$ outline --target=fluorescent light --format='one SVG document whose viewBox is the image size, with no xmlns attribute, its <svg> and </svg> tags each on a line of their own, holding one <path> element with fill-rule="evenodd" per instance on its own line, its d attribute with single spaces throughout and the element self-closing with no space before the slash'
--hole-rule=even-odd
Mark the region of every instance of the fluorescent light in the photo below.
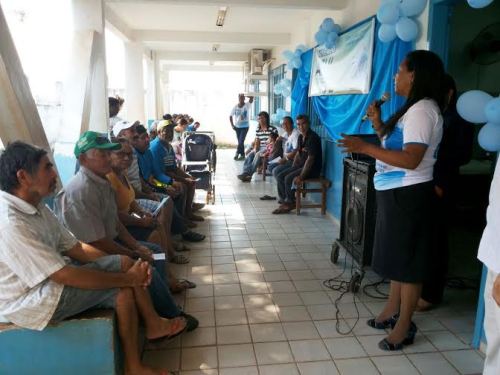
<svg viewBox="0 0 500 375">
<path fill-rule="evenodd" d="M 222 27 L 224 24 L 225 19 L 228 8 L 229 7 L 224 6 L 219 8 L 216 21 L 216 26 Z"/>
</svg>

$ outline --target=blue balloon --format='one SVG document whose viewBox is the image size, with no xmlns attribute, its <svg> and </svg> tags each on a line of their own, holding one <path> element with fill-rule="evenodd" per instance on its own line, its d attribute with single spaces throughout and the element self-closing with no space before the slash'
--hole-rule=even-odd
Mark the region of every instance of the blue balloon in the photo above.
<svg viewBox="0 0 500 375">
<path fill-rule="evenodd" d="M 284 82 L 284 87 L 291 87 L 291 80 L 289 79 L 285 79 L 281 82 Z"/>
<path fill-rule="evenodd" d="M 292 62 L 293 61 L 289 61 L 286 65 L 287 69 L 290 70 L 294 69 Z"/>
<path fill-rule="evenodd" d="M 320 27 L 322 30 L 328 33 L 334 30 L 335 23 L 334 22 L 332 18 L 325 18 L 322 23 Z"/>
<path fill-rule="evenodd" d="M 302 62 L 300 58 L 296 57 L 295 57 L 292 59 L 292 63 L 293 67 L 297 69 L 301 67 L 302 66 Z"/>
<path fill-rule="evenodd" d="M 296 48 L 296 52 L 298 50 L 302 51 L 300 52 L 303 53 L 308 50 L 308 47 L 307 46 L 303 44 L 299 44 Z"/>
<path fill-rule="evenodd" d="M 494 98 L 487 103 L 485 107 L 485 114 L 486 118 L 489 123 L 493 123 L 496 125 L 500 125 L 500 97 L 496 97 L 498 98 Z"/>
<path fill-rule="evenodd" d="M 336 34 L 340 34 L 341 30 L 341 26 L 337 24 L 335 24 L 334 27 L 333 32 L 338 33 Z"/>
<path fill-rule="evenodd" d="M 282 52 L 282 56 L 287 60 L 291 60 L 294 56 L 294 53 L 290 50 L 286 50 Z"/>
<path fill-rule="evenodd" d="M 490 5 L 493 1 L 494 0 L 467 0 L 468 4 L 472 7 L 477 9 L 486 7 L 486 6 Z"/>
<path fill-rule="evenodd" d="M 276 113 L 272 114 L 271 115 L 271 123 L 275 124 L 278 123 L 278 118 Z"/>
<path fill-rule="evenodd" d="M 495 152 L 500 151 L 500 127 L 492 123 L 486 123 L 481 129 L 478 135 L 478 142 L 481 147 L 486 151 Z"/>
<path fill-rule="evenodd" d="M 399 6 L 389 3 L 381 5 L 377 12 L 377 18 L 380 23 L 389 24 L 396 24 L 398 21 L 400 17 L 400 10 Z"/>
<path fill-rule="evenodd" d="M 387 24 L 382 24 L 379 29 L 378 34 L 379 40 L 385 43 L 388 43 L 392 41 L 397 37 L 395 25 Z"/>
<path fill-rule="evenodd" d="M 396 24 L 396 33 L 398 37 L 402 40 L 406 42 L 412 41 L 416 39 L 418 35 L 418 26 L 415 21 L 411 19 L 406 17 L 402 17 Z"/>
<path fill-rule="evenodd" d="M 325 31 L 321 29 L 315 34 L 315 39 L 318 44 L 320 45 L 325 43 L 328 33 Z"/>
<path fill-rule="evenodd" d="M 294 57 L 296 57 L 300 58 L 301 54 L 302 56 L 302 51 L 297 49 L 296 49 L 294 53 Z"/>
<path fill-rule="evenodd" d="M 290 96 L 291 92 L 292 91 L 288 88 L 283 88 L 282 93 L 281 92 L 282 96 L 286 97 Z"/>
<path fill-rule="evenodd" d="M 403 15 L 407 17 L 413 17 L 418 15 L 422 13 L 424 10 L 426 6 L 427 2 L 427 0 L 402 0 L 401 3 L 400 7 Z"/>
<path fill-rule="evenodd" d="M 480 90 L 471 90 L 464 93 L 458 98 L 457 105 L 457 110 L 460 116 L 467 121 L 474 123 L 483 123 L 487 122 L 487 118 L 485 112 L 485 108 L 489 101 L 490 101 L 494 98 L 492 96 Z"/>
<path fill-rule="evenodd" d="M 275 85 L 273 89 L 273 93 L 276 95 L 280 95 L 282 91 L 280 86 L 279 85 Z"/>
<path fill-rule="evenodd" d="M 332 42 L 334 45 L 338 37 L 338 34 L 334 32 L 330 32 L 327 37 L 326 42 L 327 43 L 331 44 Z"/>
</svg>

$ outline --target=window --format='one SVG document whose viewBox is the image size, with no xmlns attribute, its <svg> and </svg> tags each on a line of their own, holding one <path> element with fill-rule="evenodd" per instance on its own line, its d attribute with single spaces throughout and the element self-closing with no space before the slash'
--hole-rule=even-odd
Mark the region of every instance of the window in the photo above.
<svg viewBox="0 0 500 375">
<path fill-rule="evenodd" d="M 285 63 L 272 70 L 270 74 L 270 93 L 269 91 L 271 107 L 270 105 L 270 114 L 276 113 L 277 109 L 281 108 L 285 109 L 286 100 L 284 96 L 280 94 L 281 95 L 274 95 L 274 86 L 278 84 L 281 80 L 285 78 Z"/>
</svg>

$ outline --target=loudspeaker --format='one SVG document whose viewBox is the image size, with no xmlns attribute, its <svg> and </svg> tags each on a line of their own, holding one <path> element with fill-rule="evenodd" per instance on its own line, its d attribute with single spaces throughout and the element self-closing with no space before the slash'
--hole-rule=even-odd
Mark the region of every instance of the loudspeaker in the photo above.
<svg viewBox="0 0 500 375">
<path fill-rule="evenodd" d="M 373 176 L 375 172 L 375 159 L 353 160 L 345 157 L 344 162 L 343 190 L 340 235 L 338 241 L 343 248 L 350 254 L 360 267 L 371 265 L 376 215 L 376 210 L 375 191 L 373 183 Z"/>
</svg>

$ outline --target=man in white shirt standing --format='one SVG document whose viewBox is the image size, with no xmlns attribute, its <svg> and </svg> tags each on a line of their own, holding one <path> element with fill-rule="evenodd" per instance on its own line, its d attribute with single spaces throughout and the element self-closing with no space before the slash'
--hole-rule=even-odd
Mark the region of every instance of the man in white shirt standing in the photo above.
<svg viewBox="0 0 500 375">
<path fill-rule="evenodd" d="M 491 184 L 489 196 L 489 205 L 487 211 L 487 224 L 484 230 L 480 244 L 478 254 L 478 258 L 488 269 L 487 279 L 484 292 L 485 310 L 484 329 L 487 341 L 486 358 L 484 364 L 484 368 L 483 375 L 495 375 L 500 374 L 500 246 L 500 235 L 499 231 L 500 225 L 500 158 L 498 158 L 494 176 Z"/>
<path fill-rule="evenodd" d="M 245 94 L 240 93 L 238 97 L 239 100 L 238 103 L 232 110 L 229 117 L 230 122 L 233 129 L 236 133 L 238 144 L 237 150 L 235 155 L 234 160 L 241 160 L 245 159 L 245 155 L 244 144 L 247 133 L 249 128 L 249 124 L 251 105 L 253 102 L 253 96 L 248 96 L 249 100 L 246 104 L 245 101 Z"/>
</svg>

